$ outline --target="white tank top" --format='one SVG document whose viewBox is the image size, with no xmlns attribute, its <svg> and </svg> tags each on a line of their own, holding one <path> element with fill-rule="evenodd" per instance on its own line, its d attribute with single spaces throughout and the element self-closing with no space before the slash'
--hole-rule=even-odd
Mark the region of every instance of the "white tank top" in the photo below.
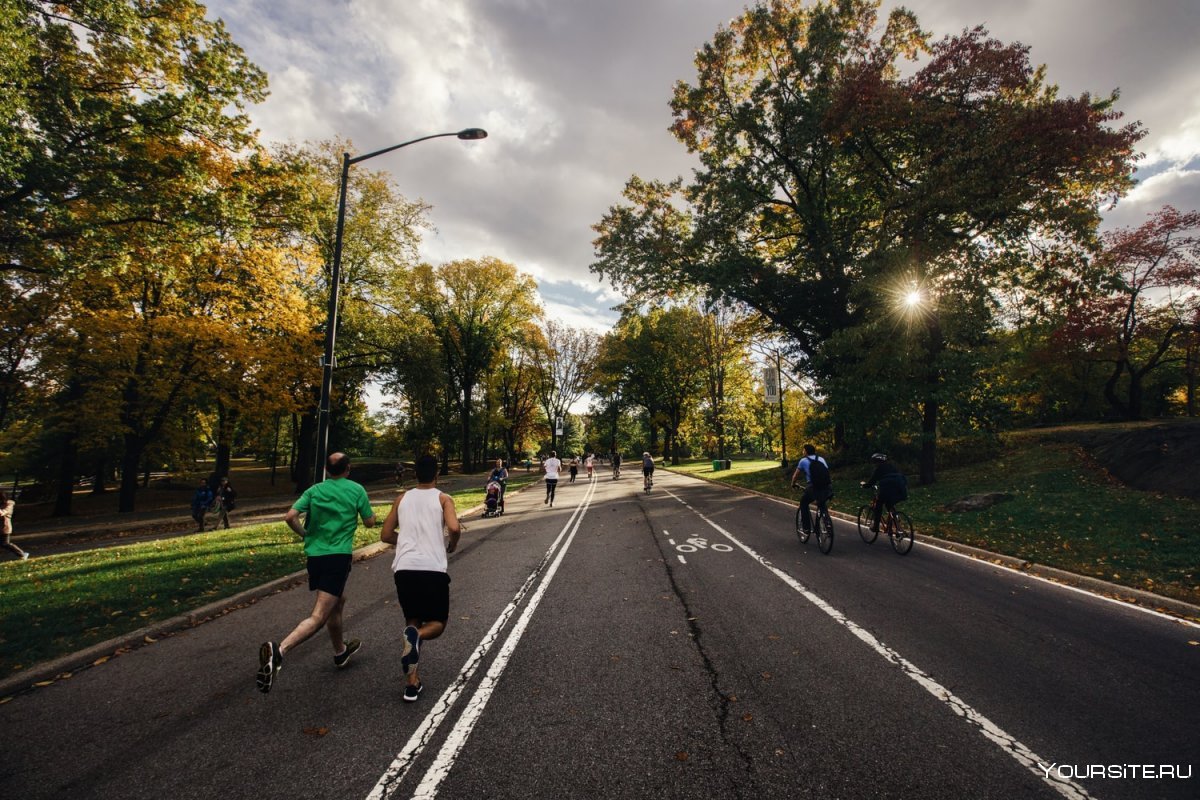
<svg viewBox="0 0 1200 800">
<path fill-rule="evenodd" d="M 393 571 L 410 570 L 446 572 L 448 563 L 443 536 L 444 519 L 440 499 L 442 492 L 435 488 L 425 489 L 410 489 L 402 497 L 397 509 L 398 518 L 396 551 L 392 565 Z"/>
</svg>

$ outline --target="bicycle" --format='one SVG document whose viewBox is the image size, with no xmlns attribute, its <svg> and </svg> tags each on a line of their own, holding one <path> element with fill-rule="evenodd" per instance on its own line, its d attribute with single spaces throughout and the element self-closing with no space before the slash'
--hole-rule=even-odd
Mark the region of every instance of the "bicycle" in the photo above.
<svg viewBox="0 0 1200 800">
<path fill-rule="evenodd" d="M 833 497 L 831 492 L 828 498 L 821 500 L 813 499 L 816 506 L 816 512 L 813 516 L 813 522 L 816 532 L 818 548 L 822 554 L 828 555 L 832 549 L 834 537 L 833 521 L 828 509 L 828 503 Z M 796 511 L 795 522 L 796 533 L 801 543 L 807 543 L 812 533 L 803 528 L 802 507 L 798 506 Z"/>
<path fill-rule="evenodd" d="M 880 525 L 887 534 L 894 550 L 901 555 L 907 554 L 912 548 L 914 541 L 914 530 L 911 519 L 906 513 L 885 509 L 886 513 L 881 516 Z M 872 501 L 859 508 L 857 519 L 858 530 L 863 541 L 871 545 L 877 538 L 879 530 L 872 530 L 875 509 L 880 500 L 877 492 Z"/>
<path fill-rule="evenodd" d="M 648 472 L 644 472 L 644 489 L 648 494 L 651 490 L 653 485 L 653 471 Z"/>
</svg>

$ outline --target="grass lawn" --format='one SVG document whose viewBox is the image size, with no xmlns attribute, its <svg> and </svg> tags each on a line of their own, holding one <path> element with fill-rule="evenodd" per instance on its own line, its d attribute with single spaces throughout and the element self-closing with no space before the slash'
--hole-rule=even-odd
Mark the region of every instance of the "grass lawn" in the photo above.
<svg viewBox="0 0 1200 800">
<path fill-rule="evenodd" d="M 910 476 L 910 498 L 904 505 L 918 532 L 1168 596 L 1200 605 L 1200 502 L 1133 489 L 1117 481 L 1092 462 L 1078 444 L 1022 436 L 1020 448 L 995 460 L 941 472 L 933 487 L 917 487 Z M 709 460 L 671 468 L 677 471 L 756 490 L 788 499 L 798 499 L 778 461 L 733 461 L 733 470 L 713 472 Z M 833 470 L 836 494 L 832 507 L 852 515 L 871 495 L 856 485 L 870 473 L 870 464 L 857 469 L 846 466 Z M 1000 491 L 1014 496 L 983 511 L 952 513 L 944 506 L 966 495 Z"/>
<path fill-rule="evenodd" d="M 305 563 L 300 541 L 281 521 L 74 553 L 54 555 L 0 565 L 0 591 L 4 612 L 0 628 L 0 675 L 7 675 L 46 660 L 84 648 L 303 569 Z M 482 503 L 484 489 L 473 486 L 450 492 L 460 512 Z M 356 548 L 379 541 L 379 526 L 371 529 L 359 528 L 355 538 Z M 535 480 L 541 476 L 517 474 L 509 483 L 510 491 Z M 391 505 L 374 506 L 380 523 Z"/>
</svg>

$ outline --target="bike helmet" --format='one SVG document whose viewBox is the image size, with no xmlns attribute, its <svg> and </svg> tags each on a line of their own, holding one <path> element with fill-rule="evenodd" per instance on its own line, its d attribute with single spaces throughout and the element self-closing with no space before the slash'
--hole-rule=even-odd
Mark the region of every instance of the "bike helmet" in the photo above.
<svg viewBox="0 0 1200 800">
<path fill-rule="evenodd" d="M 871 456 L 871 460 L 875 462 L 883 462 L 888 460 L 887 454 L 881 452 L 877 452 Z"/>
</svg>

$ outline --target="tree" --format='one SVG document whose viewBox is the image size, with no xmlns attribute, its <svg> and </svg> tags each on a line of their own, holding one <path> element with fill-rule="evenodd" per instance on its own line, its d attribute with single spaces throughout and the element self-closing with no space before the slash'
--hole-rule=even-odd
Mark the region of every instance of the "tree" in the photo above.
<svg viewBox="0 0 1200 800">
<path fill-rule="evenodd" d="M 1071 309 L 1057 339 L 1067 347 L 1082 343 L 1089 351 L 1089 359 L 1109 365 L 1109 373 L 1104 385 L 1104 396 L 1116 413 L 1131 420 L 1144 416 L 1144 387 L 1148 376 L 1171 361 L 1174 347 L 1182 345 L 1176 360 L 1187 362 L 1189 339 L 1200 331 L 1200 212 L 1181 213 L 1168 205 L 1136 229 L 1113 230 L 1103 237 L 1103 250 L 1094 258 L 1103 280 L 1099 291 Z M 1191 392 L 1194 396 L 1194 372 Z"/>
<path fill-rule="evenodd" d="M 129 195 L 154 194 L 159 179 L 170 179 L 180 164 L 157 148 L 185 138 L 235 152 L 252 143 L 254 136 L 242 109 L 266 96 L 266 76 L 245 58 L 220 21 L 205 19 L 205 8 L 192 0 L 118 0 L 102 3 L 71 3 L 25 0 L 4 5 L 0 53 L 0 144 L 5 155 L 0 168 L 0 261 L 6 270 L 38 275 L 81 266 L 60 260 L 58 247 L 105 228 L 124 226 L 143 219 L 122 202 Z M 138 152 L 128 145 L 130 139 L 146 144 Z"/>
<path fill-rule="evenodd" d="M 716 452 L 719 459 L 724 460 L 727 416 L 727 399 L 737 381 L 731 379 L 746 360 L 749 344 L 758 327 L 758 321 L 748 317 L 723 302 L 702 302 L 697 309 L 701 315 L 699 328 L 700 348 L 710 422 L 716 438 Z"/>
<path fill-rule="evenodd" d="M 698 404 L 704 393 L 704 371 L 700 345 L 702 320 L 698 312 L 685 306 L 654 308 L 643 314 L 628 309 L 615 328 L 604 339 L 599 360 L 599 370 L 620 386 L 624 403 L 643 407 L 646 413 L 650 437 L 650 451 L 654 452 L 657 428 L 662 427 L 665 434 L 664 453 L 670 453 L 674 464 L 679 462 L 678 436 L 688 415 Z"/>
<path fill-rule="evenodd" d="M 452 261 L 436 268 L 423 264 L 416 272 L 415 298 L 417 306 L 429 319 L 439 338 L 449 383 L 447 390 L 460 415 L 463 470 L 468 473 L 474 469 L 471 451 L 471 426 L 475 389 L 495 366 L 498 358 L 522 323 L 538 315 L 535 299 L 536 286 L 531 278 L 518 272 L 515 266 L 489 256 L 481 259 Z"/>
<path fill-rule="evenodd" d="M 597 226 L 595 271 L 640 299 L 691 286 L 746 303 L 795 341 L 820 382 L 854 369 L 862 352 L 826 346 L 838 334 L 894 313 L 892 297 L 914 282 L 942 297 L 968 290 L 983 300 L 1011 260 L 1000 256 L 1027 248 L 1030 240 L 1088 240 L 1096 228 L 1098 200 L 1115 197 L 1129 187 L 1134 144 L 1142 135 L 1136 124 L 1114 129 L 1116 96 L 1059 98 L 1041 70 L 1030 66 L 1026 46 L 1000 44 L 978 28 L 931 43 L 910 11 L 894 10 L 881 28 L 876 0 L 807 3 L 778 0 L 749 9 L 698 51 L 696 84 L 678 83 L 672 101 L 675 135 L 702 163 L 689 185 L 630 179 L 623 204 L 611 208 Z M 921 348 L 912 353 L 923 365 L 921 479 L 933 481 L 938 418 L 945 384 L 946 328 L 936 313 L 926 316 Z M 900 62 L 925 54 L 924 65 L 905 75 Z"/>
<path fill-rule="evenodd" d="M 556 421 L 565 417 L 572 405 L 580 399 L 592 383 L 597 351 L 597 340 L 590 332 L 579 330 L 554 320 L 547 320 L 544 333 L 546 347 L 544 358 L 535 363 L 538 374 L 537 392 L 540 403 L 551 429 L 551 449 L 557 449 L 557 434 Z"/>
</svg>

